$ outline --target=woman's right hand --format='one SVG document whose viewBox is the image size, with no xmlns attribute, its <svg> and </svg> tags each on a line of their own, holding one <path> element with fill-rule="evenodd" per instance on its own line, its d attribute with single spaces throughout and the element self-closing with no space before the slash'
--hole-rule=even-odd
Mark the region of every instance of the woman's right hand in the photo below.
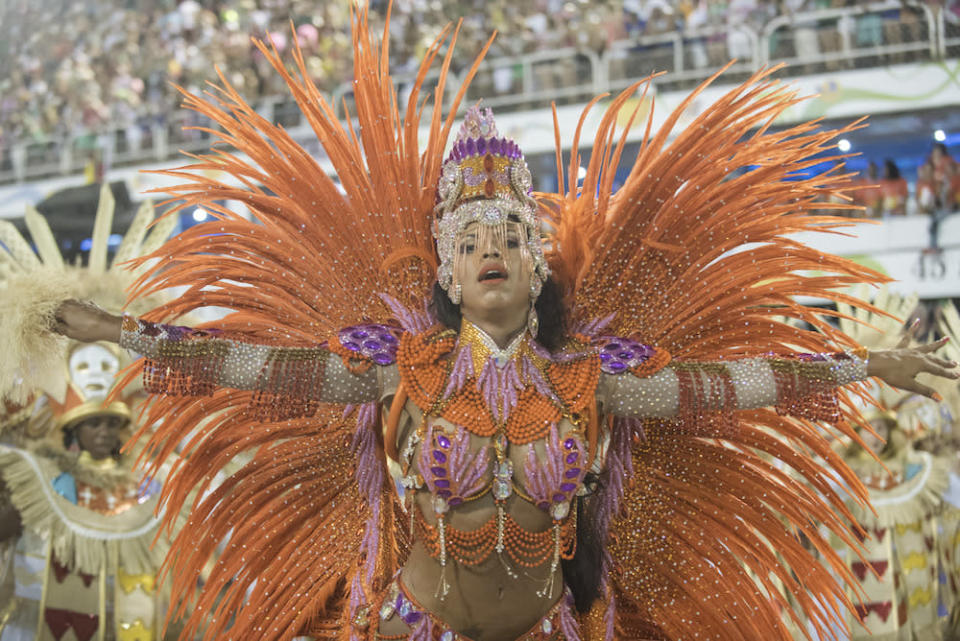
<svg viewBox="0 0 960 641">
<path fill-rule="evenodd" d="M 83 342 L 107 341 L 116 343 L 120 340 L 122 317 L 111 314 L 91 303 L 75 300 L 68 300 L 61 304 L 55 313 L 55 321 L 51 329 L 69 338 Z"/>
</svg>

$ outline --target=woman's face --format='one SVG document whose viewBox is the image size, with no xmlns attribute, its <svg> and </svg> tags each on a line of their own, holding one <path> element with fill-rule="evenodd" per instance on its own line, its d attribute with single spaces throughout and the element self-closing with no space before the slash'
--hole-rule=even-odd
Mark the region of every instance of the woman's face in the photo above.
<svg viewBox="0 0 960 641">
<path fill-rule="evenodd" d="M 79 422 L 74 429 L 79 448 L 88 452 L 95 461 L 110 457 L 121 446 L 120 432 L 126 424 L 126 420 L 118 416 L 106 415 L 97 415 L 85 419 Z"/>
<path fill-rule="evenodd" d="M 530 302 L 529 290 L 532 262 L 526 249 L 525 231 L 520 223 L 509 222 L 498 228 L 472 223 L 463 231 L 458 241 L 458 255 L 455 264 L 455 282 L 461 285 L 461 310 L 466 318 L 490 317 L 491 312 L 499 312 L 508 317 L 527 310 Z"/>
</svg>

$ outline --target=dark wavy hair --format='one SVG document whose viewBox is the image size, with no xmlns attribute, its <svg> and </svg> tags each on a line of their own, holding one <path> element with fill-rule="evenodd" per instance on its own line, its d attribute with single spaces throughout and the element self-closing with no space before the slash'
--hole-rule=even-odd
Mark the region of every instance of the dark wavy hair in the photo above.
<svg viewBox="0 0 960 641">
<path fill-rule="evenodd" d="M 597 529 L 594 502 L 587 497 L 578 496 L 573 507 L 577 512 L 577 542 L 576 553 L 572 559 L 562 561 L 564 581 L 573 594 L 577 610 L 582 613 L 587 612 L 600 593 L 602 555 L 603 542 Z M 535 308 L 539 319 L 538 342 L 549 351 L 554 352 L 560 349 L 568 337 L 566 309 L 564 305 L 561 288 L 552 277 L 548 277 L 535 304 Z M 447 293 L 435 282 L 429 309 L 442 325 L 459 332 L 461 327 L 462 316 L 460 306 L 451 302 Z M 588 488 L 596 486 L 597 478 L 589 473 L 583 481 Z"/>
</svg>

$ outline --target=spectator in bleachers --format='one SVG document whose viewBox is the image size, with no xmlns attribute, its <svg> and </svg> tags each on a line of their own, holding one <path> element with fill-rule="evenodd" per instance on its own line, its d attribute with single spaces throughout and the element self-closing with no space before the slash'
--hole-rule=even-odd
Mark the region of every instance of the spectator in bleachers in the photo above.
<svg viewBox="0 0 960 641">
<path fill-rule="evenodd" d="M 879 169 L 875 162 L 871 161 L 868 164 L 866 173 L 860 182 L 861 186 L 859 189 L 859 203 L 865 207 L 865 215 L 868 217 L 880 217 L 882 214 L 882 206 L 883 198 L 879 181 Z"/>
<path fill-rule="evenodd" d="M 932 179 L 934 187 L 935 207 L 939 209 L 946 209 L 952 212 L 956 207 L 956 200 L 960 193 L 960 173 L 958 169 L 956 160 L 951 156 L 945 144 L 938 142 L 933 145 L 928 162 L 932 169 Z"/>
<path fill-rule="evenodd" d="M 892 9 L 884 15 L 884 32 L 887 44 L 894 45 L 915 42 L 920 39 L 922 31 L 922 25 L 919 17 L 920 9 L 907 6 L 905 2 L 900 8 Z M 901 51 L 890 55 L 890 61 L 896 63 L 904 61 L 904 55 Z"/>
<path fill-rule="evenodd" d="M 930 162 L 933 168 L 934 180 L 941 183 L 945 178 L 948 166 L 955 164 L 955 161 L 950 154 L 945 144 L 941 142 L 936 142 L 931 149 Z"/>
<path fill-rule="evenodd" d="M 882 201 L 882 211 L 884 215 L 906 215 L 906 203 L 908 195 L 908 186 L 906 181 L 901 175 L 898 167 L 892 159 L 885 159 L 883 175 L 880 181 L 880 190 Z"/>
<path fill-rule="evenodd" d="M 803 15 L 813 11 L 817 8 L 814 0 L 780 0 L 780 13 L 791 17 L 793 24 L 793 52 L 796 57 L 802 60 L 809 60 L 816 59 L 820 53 L 819 37 L 817 31 L 817 19 Z"/>
<path fill-rule="evenodd" d="M 917 174 L 917 181 L 915 187 L 915 197 L 917 205 L 917 212 L 923 214 L 929 214 L 935 211 L 938 199 L 936 183 L 934 179 L 934 173 L 932 164 L 928 161 L 923 163 L 918 167 Z"/>
<path fill-rule="evenodd" d="M 689 59 L 693 68 L 700 69 L 706 68 L 709 64 L 710 60 L 708 53 L 708 38 L 701 33 L 704 29 L 708 28 L 710 15 L 707 0 L 702 0 L 681 3 L 685 7 L 682 13 L 684 25 L 684 35 L 688 50 Z"/>
<path fill-rule="evenodd" d="M 942 209 L 949 212 L 956 211 L 960 202 L 960 166 L 951 160 L 951 162 L 945 163 L 943 176 L 939 184 L 939 204 Z"/>
</svg>

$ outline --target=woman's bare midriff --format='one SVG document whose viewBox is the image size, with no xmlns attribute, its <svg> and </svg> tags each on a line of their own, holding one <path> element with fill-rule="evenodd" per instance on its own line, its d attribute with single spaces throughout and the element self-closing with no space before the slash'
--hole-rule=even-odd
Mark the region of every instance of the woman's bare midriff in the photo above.
<svg viewBox="0 0 960 641">
<path fill-rule="evenodd" d="M 495 553 L 477 566 L 467 566 L 448 558 L 445 575 L 450 589 L 442 599 L 439 595 L 442 567 L 420 542 L 415 542 L 401 574 L 401 579 L 410 597 L 426 610 L 444 622 L 451 630 L 474 641 L 514 641 L 538 624 L 563 594 L 562 571 L 557 567 L 548 596 L 537 595 L 545 592 L 551 569 L 551 558 L 533 568 L 516 565 L 504 554 L 502 559 Z M 496 505 L 489 493 L 449 511 L 445 517 L 448 527 L 467 531 L 479 528 L 497 516 Z M 550 515 L 513 494 L 506 502 L 506 512 L 524 529 L 537 532 L 550 530 L 553 524 Z M 420 424 L 421 415 L 418 409 L 409 402 L 397 435 L 401 448 L 411 430 Z M 523 470 L 527 447 L 513 447 L 510 453 L 515 472 L 515 481 L 523 485 Z M 417 505 L 427 522 L 435 525 L 430 493 L 424 489 L 416 494 Z M 409 629 L 397 615 L 386 621 L 380 621 L 379 631 L 387 636 L 401 634 Z M 471 446 L 474 451 L 489 443 L 491 439 L 470 435 Z M 441 419 L 431 422 L 452 432 L 455 428 Z M 542 443 L 536 445 L 536 452 L 542 455 Z M 571 427 L 561 425 L 562 432 Z"/>
</svg>

